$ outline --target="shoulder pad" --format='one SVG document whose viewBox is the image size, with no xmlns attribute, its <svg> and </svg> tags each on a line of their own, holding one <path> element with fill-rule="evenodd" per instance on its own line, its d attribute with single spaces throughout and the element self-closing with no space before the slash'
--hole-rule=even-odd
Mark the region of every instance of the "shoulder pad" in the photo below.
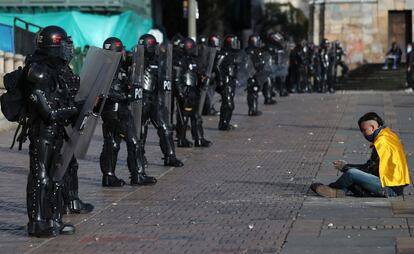
<svg viewBox="0 0 414 254">
<path fill-rule="evenodd" d="M 36 63 L 32 63 L 29 68 L 28 71 L 27 77 L 28 81 L 35 83 L 43 82 L 49 78 L 49 70 L 47 66 L 42 64 Z"/>
</svg>

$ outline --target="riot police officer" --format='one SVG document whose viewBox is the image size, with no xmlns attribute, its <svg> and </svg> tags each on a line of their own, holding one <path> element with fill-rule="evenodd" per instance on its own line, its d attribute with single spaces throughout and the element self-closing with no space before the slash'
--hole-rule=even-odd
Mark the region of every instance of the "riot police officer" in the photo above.
<svg viewBox="0 0 414 254">
<path fill-rule="evenodd" d="M 320 79 L 319 60 L 318 47 L 312 42 L 311 41 L 308 45 L 308 60 L 309 58 L 308 72 L 310 85 L 310 89 L 314 92 L 318 90 L 318 84 Z"/>
<path fill-rule="evenodd" d="M 103 149 L 101 153 L 100 160 L 101 170 L 103 174 L 102 183 L 103 187 L 121 187 L 126 183 L 115 175 L 115 171 L 120 144 L 123 139 L 126 143 L 127 147 L 127 162 L 130 173 L 130 181 L 131 185 L 143 185 L 154 184 L 157 182 L 154 177 L 146 175 L 145 168 L 142 160 L 143 156 L 141 147 L 137 136 L 136 129 L 132 114 L 129 108 L 132 96 L 131 88 L 126 68 L 121 60 L 119 64 L 117 72 L 114 76 L 109 92 L 108 97 L 106 101 L 101 115 L 103 122 L 102 128 L 104 140 Z M 110 37 L 103 42 L 103 49 L 119 52 L 123 52 L 123 45 L 120 39 L 114 37 Z"/>
<path fill-rule="evenodd" d="M 329 53 L 330 48 L 329 47 L 330 43 L 328 39 L 324 38 L 321 42 L 320 45 L 320 50 L 321 68 L 321 92 L 327 92 L 331 86 L 332 85 L 330 75 L 331 75 L 331 71 L 330 70 L 332 66 L 331 62 L 330 51 Z"/>
<path fill-rule="evenodd" d="M 206 71 L 208 67 L 209 53 L 209 47 L 215 47 L 217 46 L 214 46 L 210 45 L 210 40 L 211 36 L 209 37 L 203 36 L 205 35 L 200 35 L 197 39 L 197 47 L 198 47 L 197 51 L 198 57 L 197 56 L 198 61 L 197 62 L 199 66 L 200 73 L 202 73 Z M 206 96 L 203 107 L 202 112 L 203 115 L 218 115 L 218 113 L 215 109 L 214 106 L 214 102 L 215 86 L 214 82 L 210 82 L 210 84 L 207 90 Z M 199 78 L 203 77 L 199 74 Z M 215 38 L 220 38 L 217 36 L 215 36 Z M 219 45 L 217 48 L 219 49 L 220 47 Z M 200 79 L 199 82 L 203 82 Z"/>
<path fill-rule="evenodd" d="M 160 139 L 160 146 L 161 150 L 164 155 L 164 165 L 169 166 L 182 167 L 184 164 L 176 158 L 174 142 L 173 141 L 172 128 L 168 111 L 165 106 L 161 102 L 160 94 L 159 92 L 161 88 L 158 83 L 159 74 L 158 63 L 158 58 L 156 54 L 157 44 L 155 37 L 149 34 L 146 34 L 141 36 L 138 42 L 139 44 L 144 46 L 145 50 L 144 70 L 143 96 L 142 135 L 143 142 L 145 143 L 150 120 L 157 130 L 157 133 Z"/>
<path fill-rule="evenodd" d="M 337 59 L 336 52 L 337 54 L 336 45 L 335 41 L 334 42 L 328 43 L 327 56 L 328 61 L 327 76 L 327 82 L 328 90 L 331 94 L 335 92 L 336 80 L 336 69 L 337 65 L 336 63 Z"/>
<path fill-rule="evenodd" d="M 345 52 L 341 45 L 341 43 L 337 40 L 334 42 L 336 47 L 335 46 L 336 53 L 335 51 L 336 61 L 336 65 L 335 69 L 338 65 L 339 66 L 342 68 L 341 72 L 341 76 L 344 77 L 348 74 L 349 68 L 346 64 L 343 58 L 345 56 L 346 56 Z M 336 75 L 336 70 L 335 71 L 335 77 Z"/>
<path fill-rule="evenodd" d="M 174 63 L 180 59 L 182 57 L 183 53 L 181 47 L 180 49 L 181 42 L 186 38 L 179 33 L 177 33 L 171 38 L 171 42 L 173 46 L 173 63 Z M 171 106 L 170 104 L 171 109 L 169 117 L 170 117 L 171 128 L 174 129 L 175 129 L 174 119 L 175 103 L 174 99 L 175 101 L 174 95 L 171 99 Z"/>
<path fill-rule="evenodd" d="M 298 92 L 310 92 L 309 77 L 308 67 L 309 65 L 309 52 L 308 43 L 306 40 L 302 40 L 300 44 L 300 48 L 299 57 L 300 61 L 299 62 L 299 81 Z"/>
<path fill-rule="evenodd" d="M 188 120 L 191 120 L 191 133 L 196 147 L 206 147 L 210 146 L 211 142 L 205 139 L 202 123 L 202 118 L 198 111 L 200 100 L 200 88 L 198 83 L 199 75 L 199 68 L 196 57 L 197 55 L 197 45 L 191 38 L 187 38 L 181 42 L 181 47 L 183 51 L 183 56 L 177 61 L 174 64 L 175 75 L 174 80 L 175 84 L 174 89 L 174 93 L 177 100 L 177 123 L 176 128 L 178 141 L 177 146 L 180 147 L 191 147 L 192 143 L 186 139 L 186 135 Z"/>
<path fill-rule="evenodd" d="M 259 76 L 262 71 L 264 67 L 263 54 L 260 49 L 261 45 L 261 39 L 259 35 L 250 35 L 248 41 L 248 46 L 245 50 L 248 55 L 252 61 L 256 72 L 254 76 L 249 78 L 248 81 L 247 92 L 248 114 L 250 116 L 257 116 L 262 114 L 262 112 L 258 110 L 258 94 L 260 90 L 261 90 L 263 86 L 264 80 Z"/>
<path fill-rule="evenodd" d="M 218 128 L 220 130 L 229 130 L 234 129 L 234 126 L 230 124 L 231 119 L 234 108 L 234 98 L 237 81 L 238 56 L 238 52 L 240 48 L 240 42 L 237 36 L 233 35 L 227 35 L 224 39 L 223 45 L 223 49 L 218 52 L 217 57 L 217 70 L 219 81 L 217 82 L 217 86 L 216 91 L 221 95 L 221 99 L 222 103 L 220 109 L 220 118 Z"/>
<path fill-rule="evenodd" d="M 65 126 L 69 125 L 78 114 L 77 108 L 71 95 L 71 87 L 62 79 L 62 75 L 73 55 L 73 43 L 63 28 L 55 26 L 49 26 L 44 28 L 37 34 L 36 41 L 37 48 L 34 54 L 27 57 L 24 73 L 24 83 L 27 90 L 28 129 L 30 144 L 29 148 L 30 160 L 30 169 L 27 186 L 27 208 L 29 220 L 27 227 L 29 236 L 46 237 L 55 236 L 59 234 L 74 234 L 75 226 L 62 223 L 62 182 L 54 181 L 53 177 L 57 168 L 57 162 L 60 156 L 60 150 L 63 144 L 65 136 Z"/>
<path fill-rule="evenodd" d="M 288 74 L 289 62 L 289 54 L 286 49 L 284 44 L 284 40 L 282 35 L 278 33 L 269 33 L 267 38 L 266 49 L 268 50 L 275 60 L 276 68 L 274 81 L 272 82 L 276 90 L 278 90 L 280 97 L 288 96 L 288 91 L 286 85 L 286 78 Z"/>
<path fill-rule="evenodd" d="M 301 87 L 301 71 L 303 68 L 302 52 L 302 48 L 300 43 L 295 43 L 293 48 L 290 52 L 290 57 L 289 76 L 290 92 L 293 93 L 302 92 Z"/>
</svg>

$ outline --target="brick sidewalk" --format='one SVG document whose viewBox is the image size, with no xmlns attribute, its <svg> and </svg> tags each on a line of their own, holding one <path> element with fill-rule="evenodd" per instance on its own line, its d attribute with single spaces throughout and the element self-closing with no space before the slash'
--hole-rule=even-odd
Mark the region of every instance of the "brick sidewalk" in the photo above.
<svg viewBox="0 0 414 254">
<path fill-rule="evenodd" d="M 246 117 L 247 107 L 244 97 L 237 97 L 234 121 L 239 127 L 233 132 L 220 132 L 216 130 L 218 117 L 204 117 L 204 124 L 207 138 L 213 141 L 213 147 L 206 149 L 177 149 L 179 157 L 184 159 L 184 168 L 170 168 L 162 167 L 161 153 L 153 129 L 149 138 L 147 153 L 150 164 L 149 172 L 160 177 L 158 185 L 138 188 L 129 186 L 118 189 L 105 189 L 100 186 L 99 154 L 102 146 L 102 138 L 100 130 L 95 134 L 87 160 L 80 161 L 80 194 L 83 200 L 92 203 L 97 207 L 92 214 L 65 216 L 65 220 L 77 224 L 77 233 L 73 236 L 61 236 L 51 239 L 28 238 L 24 227 L 27 220 L 25 205 L 25 188 L 28 164 L 27 148 L 22 152 L 8 150 L 12 133 L 0 133 L 0 201 L 0 245 L 3 253 L 224 253 L 341 253 L 350 252 L 395 253 L 397 238 L 402 243 L 412 236 L 414 221 L 407 212 L 407 201 L 377 198 L 367 199 L 348 198 L 333 200 L 317 197 L 309 191 L 309 184 L 315 181 L 329 182 L 338 177 L 329 165 L 332 160 L 339 158 L 357 162 L 366 160 L 369 150 L 355 125 L 357 118 L 367 111 L 374 110 L 384 116 L 388 125 L 399 132 L 408 155 L 409 164 L 413 169 L 414 131 L 414 95 L 398 92 L 390 93 L 301 94 L 279 99 L 279 104 L 274 106 L 260 106 L 265 115 L 258 117 Z M 123 179 L 128 180 L 125 146 L 121 149 L 117 172 Z M 406 200 L 413 197 L 414 192 L 411 186 L 407 192 Z"/>
</svg>

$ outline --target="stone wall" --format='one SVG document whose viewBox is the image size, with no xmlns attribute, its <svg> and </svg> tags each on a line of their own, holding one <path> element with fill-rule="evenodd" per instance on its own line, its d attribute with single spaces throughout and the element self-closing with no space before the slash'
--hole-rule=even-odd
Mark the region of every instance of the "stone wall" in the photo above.
<svg viewBox="0 0 414 254">
<path fill-rule="evenodd" d="M 313 38 L 315 43 L 319 43 L 322 36 L 332 40 L 340 40 L 347 52 L 347 62 L 353 67 L 366 63 L 379 63 L 383 62 L 384 56 L 389 47 L 388 36 L 388 11 L 392 10 L 395 11 L 410 10 L 414 9 L 414 1 L 398 0 L 345 0 L 341 1 L 337 0 L 318 0 L 309 2 L 315 6 L 313 18 L 314 22 L 313 33 Z M 323 12 L 322 19 L 318 16 L 321 11 Z"/>
</svg>

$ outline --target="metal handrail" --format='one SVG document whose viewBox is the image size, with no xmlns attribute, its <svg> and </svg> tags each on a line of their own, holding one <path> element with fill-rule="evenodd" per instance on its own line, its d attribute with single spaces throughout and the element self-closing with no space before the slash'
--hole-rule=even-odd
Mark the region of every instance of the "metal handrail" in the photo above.
<svg viewBox="0 0 414 254">
<path fill-rule="evenodd" d="M 39 31 L 42 27 L 39 26 L 35 24 L 25 21 L 24 20 L 17 17 L 15 17 L 14 20 L 14 26 L 17 26 L 17 21 L 18 21 L 22 23 L 24 23 L 25 27 L 25 30 L 29 30 L 29 28 L 30 26 L 38 28 Z"/>
<path fill-rule="evenodd" d="M 12 6 L 17 7 L 50 7 L 59 6 L 72 7 L 89 6 L 100 5 L 104 7 L 106 6 L 110 7 L 117 6 L 121 7 L 124 3 L 124 0 L 91 0 L 87 1 L 81 0 L 38 0 L 39 1 L 33 0 L 24 0 L 16 1 L 4 0 L 0 0 L 0 7 L 6 6 L 8 7 Z"/>
</svg>

